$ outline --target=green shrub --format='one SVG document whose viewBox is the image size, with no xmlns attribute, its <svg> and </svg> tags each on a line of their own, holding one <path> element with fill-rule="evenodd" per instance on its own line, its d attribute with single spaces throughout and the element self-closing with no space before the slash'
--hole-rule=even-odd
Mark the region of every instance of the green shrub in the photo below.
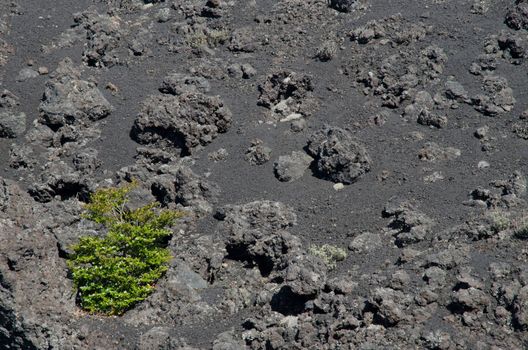
<svg viewBox="0 0 528 350">
<path fill-rule="evenodd" d="M 488 215 L 491 225 L 491 229 L 496 233 L 509 229 L 511 225 L 511 220 L 508 214 L 502 211 L 496 210 L 495 211 L 491 211 Z"/>
<path fill-rule="evenodd" d="M 191 48 L 196 49 L 209 46 L 209 47 L 214 48 L 225 43 L 229 37 L 229 33 L 224 30 L 206 29 L 208 30 L 200 30 L 187 34 L 185 41 Z"/>
<path fill-rule="evenodd" d="M 517 219 L 514 225 L 514 236 L 519 239 L 526 240 L 528 239 L 528 215 L 525 214 L 518 219 Z"/>
<path fill-rule="evenodd" d="M 96 191 L 90 198 L 90 203 L 86 205 L 84 217 L 102 225 L 108 233 L 104 236 L 82 236 L 78 243 L 72 247 L 73 252 L 68 261 L 75 286 L 78 290 L 78 297 L 81 307 L 91 313 L 100 313 L 108 315 L 119 315 L 147 297 L 154 290 L 154 284 L 166 271 L 171 257 L 166 245 L 172 233 L 169 228 L 182 213 L 159 209 L 156 202 L 133 210 L 127 210 L 128 194 L 136 184 L 131 184 L 118 188 L 107 188 Z"/>
<path fill-rule="evenodd" d="M 334 269 L 337 265 L 337 262 L 346 259 L 347 255 L 346 251 L 343 249 L 329 244 L 325 244 L 321 246 L 317 246 L 313 245 L 309 248 L 309 253 L 320 258 L 330 269 Z"/>
</svg>

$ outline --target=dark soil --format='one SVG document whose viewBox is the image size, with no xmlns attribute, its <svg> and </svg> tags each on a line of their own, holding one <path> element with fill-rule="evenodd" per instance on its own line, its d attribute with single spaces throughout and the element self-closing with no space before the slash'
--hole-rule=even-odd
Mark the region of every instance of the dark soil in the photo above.
<svg viewBox="0 0 528 350">
<path fill-rule="evenodd" d="M 55 1 L 17 0 L 0 2 L 0 349 L 29 349 L 522 349 L 528 347 L 527 201 L 526 192 L 528 125 L 528 1 L 480 0 L 377 1 L 361 0 L 59 0 Z M 168 245 L 175 259 L 149 298 L 118 318 L 86 314 L 76 305 L 76 294 L 65 263 L 69 245 L 98 228 L 80 218 L 82 205 L 97 188 L 134 180 L 140 181 L 136 200 L 146 203 L 156 198 L 163 206 L 187 211 Z M 326 244 L 346 252 L 347 258 L 332 263 L 316 253 Z"/>
</svg>

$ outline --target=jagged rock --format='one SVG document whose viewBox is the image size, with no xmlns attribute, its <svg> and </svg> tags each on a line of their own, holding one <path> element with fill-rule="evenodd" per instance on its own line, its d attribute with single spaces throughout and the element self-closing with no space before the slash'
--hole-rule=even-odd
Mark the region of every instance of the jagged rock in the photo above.
<svg viewBox="0 0 528 350">
<path fill-rule="evenodd" d="M 513 306 L 514 310 L 513 312 L 514 320 L 516 328 L 521 329 L 519 330 L 526 331 L 528 328 L 528 286 L 523 286 L 525 287 L 521 288 L 515 298 Z"/>
<path fill-rule="evenodd" d="M 239 337 L 235 335 L 233 331 L 229 331 L 220 334 L 214 341 L 212 350 L 244 350 L 245 346 Z"/>
<path fill-rule="evenodd" d="M 160 350 L 172 348 L 173 344 L 171 344 L 170 328 L 166 327 L 162 327 L 158 326 L 152 328 L 140 336 L 138 346 L 137 344 L 136 350 Z"/>
<path fill-rule="evenodd" d="M 236 63 L 231 65 L 228 68 L 228 73 L 230 77 L 237 78 L 249 79 L 255 76 L 257 73 L 256 69 L 254 67 L 247 63 L 243 64 Z"/>
<path fill-rule="evenodd" d="M 340 277 L 336 277 L 328 279 L 326 283 L 325 290 L 330 290 L 337 294 L 344 294 L 344 295 L 352 293 L 358 285 L 358 283 L 354 281 L 352 276 L 345 276 L 345 278 Z"/>
<path fill-rule="evenodd" d="M 88 10 L 74 15 L 75 24 L 72 29 L 82 34 L 86 41 L 86 45 L 83 51 L 83 60 L 88 66 L 99 67 L 111 66 L 120 63 L 119 56 L 116 51 L 121 44 L 124 34 L 121 20 L 119 16 L 99 13 L 93 9 Z"/>
<path fill-rule="evenodd" d="M 452 80 L 448 80 L 445 84 L 445 92 L 446 96 L 450 99 L 457 100 L 465 100 L 468 98 L 468 94 L 465 88 L 457 81 Z"/>
<path fill-rule="evenodd" d="M 241 27 L 243 28 L 238 28 L 233 31 L 230 38 L 228 47 L 230 51 L 237 52 L 254 52 L 257 47 L 252 29 L 247 27 Z"/>
<path fill-rule="evenodd" d="M 216 151 L 209 153 L 208 156 L 209 159 L 215 162 L 224 161 L 228 158 L 229 154 L 227 150 L 223 148 L 221 148 Z"/>
<path fill-rule="evenodd" d="M 301 245 L 300 240 L 284 230 L 296 224 L 296 214 L 288 207 L 278 202 L 262 201 L 257 201 L 238 206 L 227 206 L 220 209 L 215 215 L 220 221 L 219 230 L 226 240 L 226 247 L 229 257 L 236 260 L 246 261 L 259 267 L 262 273 L 266 275 L 271 273 L 275 269 L 284 268 L 288 255 L 298 250 Z"/>
<path fill-rule="evenodd" d="M 18 113 L 12 112 L 2 112 L 2 109 L 0 109 L 0 138 L 15 138 L 19 136 L 25 132 L 26 128 L 26 114 L 22 112 Z"/>
<path fill-rule="evenodd" d="M 280 156 L 278 160 L 274 165 L 275 176 L 282 182 L 289 182 L 294 181 L 300 178 L 304 175 L 305 170 L 307 170 L 310 164 L 313 160 L 311 157 L 302 152 L 292 152 L 292 154 L 287 156 Z"/>
<path fill-rule="evenodd" d="M 449 333 L 444 332 L 440 331 L 433 331 L 435 332 L 430 332 L 424 335 L 423 338 L 426 348 L 432 350 L 445 350 L 452 349 L 454 346 L 453 342 Z"/>
<path fill-rule="evenodd" d="M 36 201 L 44 203 L 49 202 L 56 196 L 59 196 L 63 201 L 72 198 L 77 198 L 84 201 L 87 201 L 90 193 L 94 190 L 94 184 L 91 179 L 74 170 L 63 162 L 56 162 L 48 163 L 41 176 L 41 181 L 31 185 L 28 192 Z"/>
<path fill-rule="evenodd" d="M 511 28 L 518 30 L 523 29 L 528 29 L 528 3 L 523 0 L 517 0 L 514 8 L 510 10 L 507 14 L 505 19 L 505 23 Z"/>
<path fill-rule="evenodd" d="M 422 265 L 425 267 L 429 267 L 436 266 L 442 269 L 446 270 L 450 270 L 460 265 L 465 260 L 467 256 L 467 252 L 462 249 L 448 248 L 439 251 L 439 252 L 430 254 L 425 257 L 425 263 Z"/>
<path fill-rule="evenodd" d="M 10 109 L 14 108 L 19 105 L 19 100 L 17 96 L 12 93 L 8 90 L 4 89 L 0 94 L 0 108 L 5 109 Z"/>
<path fill-rule="evenodd" d="M 201 300 L 197 293 L 199 291 L 204 289 L 208 287 L 208 283 L 198 274 L 190 269 L 190 267 L 184 263 L 180 263 L 176 265 L 173 271 L 170 275 L 167 282 L 167 287 L 173 292 L 181 295 L 185 295 L 188 299 L 192 301 L 196 301 Z"/>
<path fill-rule="evenodd" d="M 36 162 L 36 161 L 33 155 L 33 149 L 31 146 L 23 145 L 22 146 L 14 144 L 9 151 L 9 166 L 14 169 L 32 169 Z"/>
<path fill-rule="evenodd" d="M 153 38 L 152 32 L 146 28 L 141 28 L 136 31 L 132 37 L 128 40 L 128 44 L 127 46 L 130 51 L 131 55 L 135 56 L 135 57 L 151 55 L 152 52 L 150 48 L 150 43 L 152 42 Z"/>
<path fill-rule="evenodd" d="M 311 255 L 300 255 L 289 262 L 289 264 L 285 272 L 285 284 L 291 291 L 295 295 L 300 297 L 311 298 L 315 297 L 324 286 L 326 282 L 326 275 L 327 269 L 323 261 Z"/>
<path fill-rule="evenodd" d="M 175 95 L 180 95 L 184 93 L 197 92 L 205 94 L 210 91 L 210 84 L 205 78 L 201 77 L 190 76 L 179 73 L 172 73 L 165 77 L 160 88 L 160 92 Z"/>
<path fill-rule="evenodd" d="M 406 100 L 413 96 L 416 90 L 422 90 L 437 79 L 443 72 L 444 66 L 447 61 L 447 56 L 443 49 L 435 45 L 431 45 L 421 50 L 401 50 L 397 53 L 389 56 L 380 61 L 373 62 L 371 66 L 358 65 L 353 67 L 356 82 L 364 87 L 363 93 L 380 96 L 382 100 L 382 105 L 391 108 L 398 108 Z M 380 42 L 392 41 L 396 45 L 403 45 L 424 38 L 426 30 L 422 26 L 421 30 L 408 32 L 408 28 L 403 28 L 401 33 L 397 31 L 394 38 L 384 38 L 385 34 L 379 37 Z M 367 39 L 359 38 L 355 40 L 372 40 L 375 36 L 375 31 L 368 31 Z M 387 25 L 387 32 L 392 34 L 393 30 L 390 21 Z M 393 22 L 402 22 L 401 17 L 396 16 Z M 363 55 L 368 56 L 369 52 L 367 50 Z"/>
<path fill-rule="evenodd" d="M 76 311 L 75 296 L 71 293 L 73 286 L 67 276 L 67 268 L 64 260 L 60 258 L 56 240 L 51 231 L 55 228 L 71 225 L 75 218 L 72 214 L 75 210 L 61 211 L 52 207 L 48 209 L 54 213 L 51 217 L 14 183 L 0 179 L 0 257 L 0 311 L 3 315 L 0 319 L 0 343 L 3 347 L 11 349 L 36 349 L 68 347 L 73 348 L 80 346 L 76 331 L 72 327 L 71 318 Z"/>
<path fill-rule="evenodd" d="M 16 215 L 16 211 L 8 211 L 15 209 L 19 206 L 22 211 L 24 202 L 20 199 L 25 195 L 16 183 L 13 181 L 0 177 L 0 216 L 4 213 L 11 216 L 13 220 Z"/>
<path fill-rule="evenodd" d="M 486 93 L 485 95 L 481 94 L 475 96 L 471 99 L 475 109 L 485 115 L 496 116 L 512 110 L 516 101 L 513 95 L 513 91 L 509 86 L 506 78 L 493 75 L 488 75 L 484 77 L 484 84 L 483 88 Z"/>
<path fill-rule="evenodd" d="M 516 135 L 517 136 L 522 139 L 528 140 L 528 120 L 525 118 L 521 118 L 517 123 L 513 124 L 512 129 L 512 130 Z"/>
<path fill-rule="evenodd" d="M 378 322 L 388 327 L 392 327 L 401 322 L 409 320 L 410 318 L 405 312 L 405 305 L 407 302 L 406 297 L 402 292 L 394 290 L 390 288 L 376 288 L 369 299 L 369 307 L 373 308 L 375 314 L 378 319 Z"/>
<path fill-rule="evenodd" d="M 525 38 L 524 38 L 519 35 L 513 34 L 506 32 L 501 32 L 497 39 L 498 47 L 503 51 L 505 56 L 509 56 L 514 64 L 516 62 L 520 63 L 519 60 L 525 57 L 527 50 L 527 46 Z"/>
<path fill-rule="evenodd" d="M 514 207 L 523 202 L 522 198 L 526 192 L 527 184 L 525 176 L 520 171 L 516 171 L 506 180 L 497 180 L 490 183 L 493 187 L 490 189 L 479 187 L 470 192 L 470 200 L 464 203 L 467 205 L 480 206 L 489 208 L 504 207 Z"/>
<path fill-rule="evenodd" d="M 422 111 L 418 117 L 417 122 L 422 125 L 435 127 L 438 128 L 444 128 L 448 125 L 448 121 L 447 117 L 439 115 L 436 115 L 424 110 L 425 111 Z"/>
<path fill-rule="evenodd" d="M 211 18 L 221 18 L 224 14 L 226 10 L 225 7 L 225 3 L 219 0 L 208 0 L 205 5 L 202 9 L 201 16 Z"/>
<path fill-rule="evenodd" d="M 202 299 L 202 293 L 209 285 L 203 278 L 183 262 L 177 261 L 167 272 L 165 278 L 159 281 L 156 287 L 156 291 L 145 301 L 127 313 L 126 318 L 127 323 L 137 326 L 143 326 L 146 324 L 170 324 L 172 328 L 191 322 L 195 322 L 209 320 L 217 311 L 213 305 L 210 305 Z M 171 340 L 177 340 L 175 338 L 171 337 Z"/>
<path fill-rule="evenodd" d="M 492 182 L 492 185 L 502 190 L 502 196 L 510 195 L 514 195 L 520 197 L 526 194 L 527 188 L 527 180 L 525 176 L 519 171 L 515 171 L 507 180 L 497 180 Z"/>
<path fill-rule="evenodd" d="M 287 115 L 291 113 L 299 112 L 304 99 L 309 98 L 314 88 L 312 80 L 310 76 L 289 71 L 280 71 L 267 76 L 266 81 L 258 86 L 260 94 L 257 104 Z M 288 111 L 282 112 L 283 109 Z"/>
<path fill-rule="evenodd" d="M 389 227 L 395 230 L 396 244 L 401 247 L 411 244 L 419 242 L 425 239 L 433 224 L 433 221 L 426 215 L 418 210 L 411 204 L 406 202 L 399 204 L 390 203 L 384 208 L 383 215 L 387 217 L 393 217 Z"/>
<path fill-rule="evenodd" d="M 348 249 L 355 252 L 362 253 L 360 252 L 366 253 L 382 246 L 383 240 L 382 242 L 382 237 L 378 234 L 373 233 L 369 232 L 363 232 L 354 238 L 350 244 L 349 243 Z"/>
<path fill-rule="evenodd" d="M 16 138 L 25 132 L 26 128 L 26 113 L 16 111 L 17 106 L 20 104 L 17 96 L 7 90 L 3 90 L 0 94 L 0 138 Z"/>
<path fill-rule="evenodd" d="M 248 79 L 252 78 L 257 74 L 257 70 L 251 65 L 248 63 L 246 63 L 241 65 L 242 77 L 244 79 Z"/>
<path fill-rule="evenodd" d="M 329 6 L 339 11 L 344 12 L 351 12 L 358 3 L 358 1 L 356 0 L 330 0 L 329 2 Z"/>
<path fill-rule="evenodd" d="M 165 23 L 169 21 L 172 17 L 171 10 L 170 8 L 161 8 L 157 13 L 157 15 L 156 16 L 159 23 Z"/>
<path fill-rule="evenodd" d="M 102 163 L 98 158 L 98 150 L 91 148 L 85 148 L 84 150 L 80 151 L 74 155 L 72 160 L 75 170 L 79 171 L 82 173 L 89 174 L 94 172 L 98 168 L 99 168 Z"/>
<path fill-rule="evenodd" d="M 71 60 L 68 58 L 61 62 L 53 78 L 46 83 L 43 99 L 39 107 L 40 117 L 40 122 L 55 130 L 67 125 L 87 125 L 108 116 L 112 112 L 113 108 L 94 83 L 80 79 L 80 72 L 75 69 Z"/>
<path fill-rule="evenodd" d="M 144 184 L 137 185 L 133 185 L 129 192 L 127 194 L 127 202 L 124 208 L 129 211 L 133 211 L 151 204 L 156 202 L 157 198 L 156 200 L 149 187 Z"/>
<path fill-rule="evenodd" d="M 470 287 L 465 289 L 459 289 L 453 293 L 453 299 L 454 307 L 459 308 L 464 311 L 483 310 L 490 302 L 489 298 L 485 292 L 474 287 Z"/>
<path fill-rule="evenodd" d="M 315 166 L 318 175 L 322 177 L 337 183 L 351 184 L 358 180 L 361 176 L 370 171 L 371 163 L 371 159 L 363 145 L 354 139 L 349 131 L 336 127 L 326 127 L 311 135 L 308 141 L 307 150 L 310 155 L 314 158 Z"/>
<path fill-rule="evenodd" d="M 404 290 L 411 282 L 411 278 L 408 273 L 404 270 L 399 270 L 392 274 L 390 282 L 390 288 L 394 289 L 395 290 Z"/>
<path fill-rule="evenodd" d="M 419 159 L 430 162 L 452 160 L 458 158 L 462 152 L 458 149 L 453 147 L 442 147 L 434 142 L 427 142 L 424 146 L 419 152 Z"/>
<path fill-rule="evenodd" d="M 396 45 L 408 44 L 420 40 L 424 38 L 427 32 L 425 26 L 421 23 L 417 23 L 407 20 L 400 14 L 396 14 L 383 19 L 370 21 L 365 25 L 359 27 L 350 32 L 350 39 L 361 44 L 366 44 L 373 41 L 388 39 L 388 40 Z M 347 3 L 347 0 L 341 2 Z"/>
<path fill-rule="evenodd" d="M 445 271 L 440 268 L 436 266 L 432 266 L 425 270 L 423 277 L 424 280 L 431 286 L 435 288 L 443 287 L 446 281 L 446 275 Z"/>
<path fill-rule="evenodd" d="M 143 102 L 142 111 L 135 120 L 131 135 L 134 140 L 141 144 L 156 144 L 163 147 L 172 148 L 180 151 L 181 155 L 189 155 L 196 149 L 210 143 L 221 133 L 226 133 L 231 124 L 231 113 L 219 97 L 214 97 L 195 92 L 186 92 L 179 95 L 154 95 L 149 97 Z"/>
<path fill-rule="evenodd" d="M 418 119 L 420 115 L 424 113 L 429 114 L 434 107 L 434 101 L 431 95 L 426 91 L 420 91 L 416 93 L 416 94 L 411 104 L 407 105 L 405 109 L 405 116 L 409 116 L 409 117 L 414 119 Z"/>
<path fill-rule="evenodd" d="M 159 174 L 150 179 L 152 193 L 160 203 L 167 205 L 171 204 L 183 206 L 184 208 L 193 209 L 198 213 L 206 213 L 212 211 L 212 206 L 219 194 L 219 189 L 217 185 L 209 182 L 198 176 L 188 167 L 184 165 L 162 165 L 158 171 Z"/>
<path fill-rule="evenodd" d="M 262 140 L 258 139 L 251 140 L 251 146 L 247 150 L 245 154 L 244 159 L 252 165 L 263 165 L 271 159 L 271 155 L 272 151 L 270 147 L 265 146 Z"/>
</svg>

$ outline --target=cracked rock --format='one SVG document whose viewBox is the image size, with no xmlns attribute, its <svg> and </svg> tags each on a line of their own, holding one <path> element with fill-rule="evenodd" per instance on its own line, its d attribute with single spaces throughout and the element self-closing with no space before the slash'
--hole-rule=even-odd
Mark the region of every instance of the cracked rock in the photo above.
<svg viewBox="0 0 528 350">
<path fill-rule="evenodd" d="M 245 154 L 244 159 L 252 165 L 262 165 L 266 163 L 271 159 L 271 155 L 272 151 L 270 147 L 265 146 L 262 140 L 258 139 L 251 140 L 251 146 L 247 150 Z"/>
<path fill-rule="evenodd" d="M 315 169 L 320 176 L 336 183 L 351 184 L 357 181 L 361 176 L 370 171 L 371 163 L 371 159 L 364 146 L 354 139 L 352 135 L 349 131 L 336 127 L 326 127 L 311 135 L 308 141 L 307 151 L 314 159 Z"/>
<path fill-rule="evenodd" d="M 186 92 L 179 95 L 154 95 L 149 97 L 143 102 L 141 111 L 134 124 L 130 135 L 140 144 L 155 144 L 162 147 L 179 150 L 182 156 L 189 155 L 196 149 L 210 143 L 221 133 L 226 133 L 231 124 L 232 115 L 230 111 L 219 97 L 208 96 L 197 92 Z"/>
<path fill-rule="evenodd" d="M 75 124 L 86 125 L 106 117 L 112 112 L 113 108 L 94 83 L 80 79 L 80 72 L 75 69 L 70 59 L 64 59 L 60 64 L 53 78 L 46 83 L 43 99 L 39 107 L 40 117 L 40 122 L 55 130 L 67 125 Z"/>
<path fill-rule="evenodd" d="M 301 178 L 304 174 L 304 173 L 308 168 L 313 159 L 304 152 L 292 152 L 291 155 L 284 156 L 280 156 L 278 160 L 274 165 L 275 176 L 282 182 L 289 182 L 294 181 Z"/>
</svg>

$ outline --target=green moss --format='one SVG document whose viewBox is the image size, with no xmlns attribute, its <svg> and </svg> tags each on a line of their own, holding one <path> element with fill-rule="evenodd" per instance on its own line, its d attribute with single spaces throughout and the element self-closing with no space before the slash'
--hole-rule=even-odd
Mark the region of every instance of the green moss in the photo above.
<svg viewBox="0 0 528 350">
<path fill-rule="evenodd" d="M 156 202 L 134 210 L 127 210 L 128 194 L 135 184 L 131 184 L 118 188 L 110 188 L 100 189 L 91 196 L 90 203 L 86 205 L 84 217 L 102 225 L 108 233 L 104 236 L 89 236 L 81 237 L 78 243 L 72 247 L 73 253 L 69 258 L 68 263 L 77 290 L 80 306 L 88 312 L 110 315 L 119 315 L 147 297 L 153 291 L 155 282 L 166 272 L 171 255 L 165 245 L 172 233 L 169 228 L 182 213 L 159 209 Z"/>
<path fill-rule="evenodd" d="M 347 258 L 347 254 L 345 250 L 341 248 L 327 244 L 320 246 L 312 245 L 309 249 L 310 254 L 318 257 L 331 269 L 336 268 L 338 261 L 342 261 Z"/>
</svg>

